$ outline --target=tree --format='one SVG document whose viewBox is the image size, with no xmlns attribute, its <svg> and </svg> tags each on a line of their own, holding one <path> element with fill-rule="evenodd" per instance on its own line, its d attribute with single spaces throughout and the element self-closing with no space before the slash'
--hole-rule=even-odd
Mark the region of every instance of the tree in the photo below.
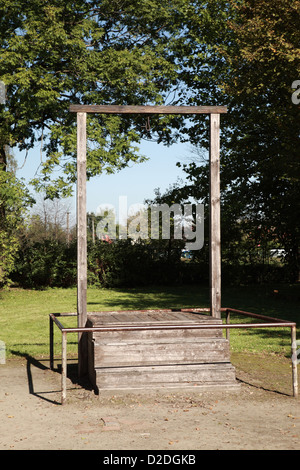
<svg viewBox="0 0 300 470">
<path fill-rule="evenodd" d="M 295 278 L 300 268 L 299 246 L 300 238 L 300 208 L 297 202 L 300 188 L 299 129 L 299 107 L 292 102 L 292 84 L 298 77 L 300 69 L 299 32 L 300 1 L 279 0 L 275 2 L 248 0 L 208 1 L 206 10 L 198 3 L 201 15 L 207 19 L 205 31 L 205 43 L 197 40 L 197 33 L 201 35 L 199 19 L 191 15 L 187 27 L 187 35 L 190 39 L 190 54 L 186 54 L 185 65 L 180 76 L 187 85 L 188 94 L 184 98 L 191 104 L 224 104 L 228 105 L 228 114 L 221 119 L 222 133 L 221 180 L 222 198 L 222 220 L 226 222 L 222 233 L 224 242 L 232 230 L 241 234 L 240 227 L 249 234 L 255 230 L 271 240 L 276 239 L 286 251 L 286 259 Z M 185 166 L 191 185 L 180 190 L 183 198 L 190 195 L 206 201 L 208 194 L 207 176 L 208 172 L 207 162 L 200 167 L 192 163 Z M 193 120 L 189 130 L 191 141 L 201 148 L 208 148 L 208 128 L 205 122 Z M 236 223 L 242 220 L 243 225 Z"/>
<path fill-rule="evenodd" d="M 276 236 L 285 250 L 289 265 L 296 278 L 300 268 L 300 208 L 297 202 L 300 189 L 300 161 L 299 156 L 300 140 L 299 107 L 292 102 L 292 84 L 300 72 L 299 24 L 300 18 L 300 2 L 296 0 L 291 1 L 281 0 L 271 3 L 265 0 L 258 2 L 248 0 L 237 6 L 237 18 L 230 26 L 235 35 L 239 54 L 227 53 L 231 74 L 224 88 L 226 93 L 234 97 L 235 101 L 242 112 L 242 121 L 241 130 L 243 139 L 234 138 L 235 150 L 230 161 L 234 177 L 238 172 L 239 159 L 238 153 L 243 155 L 243 167 L 248 170 L 244 177 L 244 188 L 250 192 L 251 201 L 250 206 L 256 215 L 256 222 L 267 226 L 271 236 Z M 253 181 L 248 181 L 246 189 L 245 180 L 247 173 L 253 177 Z"/>
<path fill-rule="evenodd" d="M 0 120 L 0 144 L 2 161 L 5 165 L 4 145 L 18 146 L 19 150 L 30 149 L 39 141 L 46 158 L 41 166 L 41 176 L 32 180 L 37 188 L 46 187 L 48 197 L 70 194 L 70 186 L 76 178 L 76 128 L 75 115 L 69 112 L 69 104 L 160 104 L 177 85 L 176 60 L 170 46 L 180 39 L 179 11 L 186 3 L 182 0 L 169 1 L 123 0 L 82 0 L 50 1 L 2 0 L 0 10 L 0 45 L 1 49 L 0 78 L 7 86 L 7 104 L 1 107 Z M 88 158 L 87 173 L 88 177 L 104 172 L 111 173 L 124 167 L 131 161 L 143 161 L 144 157 L 139 154 L 137 145 L 142 135 L 146 134 L 145 123 L 138 119 L 133 123 L 132 119 L 116 116 L 92 115 L 88 121 Z M 159 130 L 161 139 L 170 140 L 170 130 Z M 52 180 L 51 175 L 56 168 L 61 168 L 61 176 Z"/>
<path fill-rule="evenodd" d="M 32 243 L 37 242 L 42 242 L 45 240 L 52 240 L 66 242 L 70 239 L 71 231 L 74 232 L 73 222 L 70 219 L 70 207 L 66 202 L 59 199 L 51 200 L 44 199 L 44 197 L 40 197 L 32 208 L 30 216 L 26 225 L 26 229 L 24 226 L 24 237 Z"/>
<path fill-rule="evenodd" d="M 27 209 L 33 202 L 33 200 L 23 182 L 18 180 L 12 171 L 5 171 L 0 168 L 0 211 L 1 215 L 0 220 L 0 287 L 9 283 L 9 275 L 13 270 L 15 261 L 20 245 L 20 233 L 23 229 L 24 219 Z"/>
</svg>

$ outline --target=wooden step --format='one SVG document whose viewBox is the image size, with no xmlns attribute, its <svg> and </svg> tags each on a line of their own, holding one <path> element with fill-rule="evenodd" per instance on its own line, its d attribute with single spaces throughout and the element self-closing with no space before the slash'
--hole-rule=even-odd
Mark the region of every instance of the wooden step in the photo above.
<svg viewBox="0 0 300 470">
<path fill-rule="evenodd" d="M 236 389 L 238 385 L 235 376 L 235 369 L 230 363 L 230 352 L 229 343 L 223 336 L 222 328 L 195 328 L 195 325 L 220 325 L 222 321 L 200 312 L 192 311 L 156 310 L 136 311 L 124 311 L 96 312 L 88 316 L 87 327 L 98 327 L 119 328 L 118 330 L 94 331 L 88 333 L 88 363 L 90 379 L 96 390 L 107 389 L 133 389 L 169 387 L 185 387 L 196 386 L 205 389 Z"/>
<path fill-rule="evenodd" d="M 177 338 L 170 337 L 163 340 L 146 340 L 142 341 L 140 337 L 138 341 L 106 342 L 95 341 L 91 347 L 91 352 L 94 351 L 94 368 L 103 367 L 145 366 L 152 365 L 163 365 L 201 363 L 229 362 L 230 358 L 229 344 L 227 340 L 223 338 L 196 338 L 186 340 Z"/>
<path fill-rule="evenodd" d="M 96 390 L 119 389 L 131 389 L 170 388 L 199 387 L 204 390 L 218 389 L 235 390 L 239 390 L 239 385 L 236 381 L 234 367 L 229 363 L 221 364 L 208 364 L 165 366 L 133 367 L 101 368 L 94 369 L 94 385 Z"/>
</svg>

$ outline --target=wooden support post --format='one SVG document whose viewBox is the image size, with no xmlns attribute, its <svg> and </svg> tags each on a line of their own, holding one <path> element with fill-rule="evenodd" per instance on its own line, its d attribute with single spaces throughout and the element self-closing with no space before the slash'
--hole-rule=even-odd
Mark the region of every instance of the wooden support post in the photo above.
<svg viewBox="0 0 300 470">
<path fill-rule="evenodd" d="M 85 327 L 87 319 L 87 232 L 86 209 L 86 113 L 80 111 L 77 115 L 77 305 L 78 327 Z M 84 333 L 78 333 L 78 370 L 79 378 L 87 374 L 87 335 Z"/>
<path fill-rule="evenodd" d="M 220 225 L 220 114 L 210 114 L 210 151 L 209 155 L 210 171 L 210 204 L 209 211 L 210 215 L 209 220 L 210 258 L 210 305 L 212 317 L 221 318 L 221 248 Z"/>
<path fill-rule="evenodd" d="M 86 163 L 86 113 L 115 114 L 179 114 L 183 115 L 196 114 L 210 114 L 210 304 L 211 315 L 216 318 L 221 318 L 221 261 L 220 218 L 220 163 L 219 159 L 220 149 L 220 113 L 227 113 L 227 108 L 223 106 L 188 106 L 184 107 L 180 106 L 127 106 L 95 105 L 70 105 L 70 112 L 77 112 L 78 134 L 78 184 L 78 215 L 78 240 L 78 264 L 80 268 L 78 275 L 78 314 L 80 326 L 85 326 L 86 318 L 86 224 L 85 193 L 81 195 L 79 194 L 85 192 L 85 186 L 86 170 L 84 170 Z M 83 357 L 83 350 L 79 355 L 79 363 Z M 83 213 L 85 219 L 83 222 Z"/>
</svg>

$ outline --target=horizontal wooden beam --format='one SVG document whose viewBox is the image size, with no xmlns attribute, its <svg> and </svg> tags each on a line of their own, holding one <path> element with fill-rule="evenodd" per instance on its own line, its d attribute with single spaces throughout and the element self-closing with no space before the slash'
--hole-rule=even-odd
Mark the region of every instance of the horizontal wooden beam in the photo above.
<svg viewBox="0 0 300 470">
<path fill-rule="evenodd" d="M 191 114 L 214 114 L 227 113 L 227 106 L 156 106 L 152 106 L 110 105 L 70 105 L 69 110 L 72 112 L 96 113 L 105 114 L 171 114 L 180 114 L 184 115 Z"/>
</svg>

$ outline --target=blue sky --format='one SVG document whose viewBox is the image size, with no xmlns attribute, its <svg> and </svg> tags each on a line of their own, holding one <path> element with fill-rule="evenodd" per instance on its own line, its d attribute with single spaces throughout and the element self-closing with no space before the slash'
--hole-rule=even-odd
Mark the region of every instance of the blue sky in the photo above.
<svg viewBox="0 0 300 470">
<path fill-rule="evenodd" d="M 113 175 L 102 175 L 95 177 L 87 183 L 87 212 L 96 212 L 97 208 L 100 204 L 112 204 L 118 212 L 118 204 L 120 196 L 127 196 L 128 207 L 134 204 L 142 204 L 146 198 L 152 199 L 154 196 L 154 188 L 160 188 L 162 192 L 175 182 L 179 178 L 185 179 L 185 175 L 183 171 L 175 165 L 178 161 L 185 162 L 191 157 L 191 153 L 189 144 L 175 144 L 169 147 L 159 144 L 153 142 L 143 141 L 141 145 L 141 153 L 150 158 L 146 162 L 139 164 L 132 163 L 130 166 Z M 40 162 L 41 157 L 39 146 L 29 152 L 27 159 L 23 167 L 25 153 L 14 152 L 19 168 L 16 175 L 20 178 L 24 178 L 26 182 L 33 178 Z M 75 195 L 70 202 L 71 210 L 75 215 L 76 209 Z"/>
</svg>

